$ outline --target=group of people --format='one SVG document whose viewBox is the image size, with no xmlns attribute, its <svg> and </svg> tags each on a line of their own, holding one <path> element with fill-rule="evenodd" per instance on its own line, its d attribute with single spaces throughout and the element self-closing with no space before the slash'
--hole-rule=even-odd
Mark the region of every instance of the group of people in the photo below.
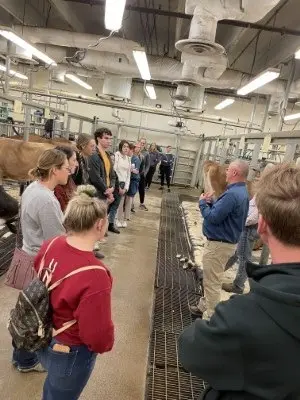
<svg viewBox="0 0 300 400">
<path fill-rule="evenodd" d="M 185 369 L 203 379 L 208 385 L 202 399 L 216 400 L 220 399 L 253 400 L 295 400 L 300 398 L 300 388 L 298 367 L 300 354 L 300 290 L 300 238 L 299 234 L 300 182 L 300 168 L 293 165 L 278 165 L 264 171 L 256 184 L 256 194 L 250 201 L 246 185 L 249 168 L 247 163 L 241 160 L 236 160 L 229 165 L 226 175 L 228 184 L 227 189 L 219 198 L 213 199 L 213 193 L 205 193 L 200 196 L 199 205 L 203 220 L 203 232 L 207 239 L 203 255 L 203 277 L 204 295 L 196 306 L 191 307 L 191 313 L 198 317 L 192 325 L 184 330 L 178 339 L 179 359 Z M 272 265 L 257 265 L 250 262 L 252 246 L 257 233 L 270 250 Z M 223 289 L 237 294 L 225 302 L 220 302 L 223 275 L 226 265 L 230 266 L 239 259 L 239 268 L 234 282 L 223 285 Z M 250 292 L 242 295 L 247 277 L 250 281 Z"/>
<path fill-rule="evenodd" d="M 119 233 L 119 228 L 126 227 L 134 208 L 133 200 L 138 191 L 140 195 L 140 210 L 148 210 L 144 204 L 146 184 L 150 188 L 149 170 L 153 177 L 153 153 L 157 152 L 157 159 L 169 168 L 171 161 L 170 155 L 159 155 L 154 144 L 149 152 L 146 149 L 146 139 L 141 139 L 134 145 L 122 139 L 115 154 L 109 152 L 111 146 L 112 134 L 107 128 L 101 128 L 95 132 L 94 137 L 84 134 L 79 134 L 75 149 L 71 146 L 60 146 L 45 151 L 40 157 L 37 166 L 29 172 L 33 182 L 26 189 L 21 198 L 22 258 L 17 263 L 18 268 L 28 267 L 43 277 L 42 263 L 46 268 L 45 273 L 49 273 L 50 269 L 49 265 L 58 265 L 51 272 L 51 284 L 59 281 L 75 270 L 83 267 L 92 266 L 97 267 L 69 277 L 51 292 L 52 323 L 58 333 L 52 340 L 48 347 L 34 353 L 19 348 L 13 340 L 13 351 L 12 364 L 21 372 L 47 372 L 43 393 L 43 400 L 75 400 L 79 397 L 89 378 L 94 367 L 97 355 L 111 350 L 114 342 L 114 328 L 111 316 L 111 298 L 112 278 L 109 271 L 101 261 L 104 256 L 95 250 L 97 243 L 103 241 L 108 231 Z M 65 329 L 64 326 L 75 319 L 75 323 Z"/>
</svg>

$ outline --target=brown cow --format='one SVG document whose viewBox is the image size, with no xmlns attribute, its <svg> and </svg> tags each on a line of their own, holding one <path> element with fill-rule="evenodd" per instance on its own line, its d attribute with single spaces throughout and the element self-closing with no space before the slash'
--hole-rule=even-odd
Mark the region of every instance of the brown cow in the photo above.
<svg viewBox="0 0 300 400">
<path fill-rule="evenodd" d="M 53 139 L 49 139 L 36 134 L 30 134 L 29 137 L 29 142 L 40 143 L 44 143 L 53 144 L 54 146 L 63 145 L 68 145 L 72 144 L 72 142 L 64 138 L 58 138 L 60 137 Z M 11 137 L 12 139 L 17 140 L 23 140 L 23 138 L 22 136 L 14 135 L 15 136 Z"/>
<path fill-rule="evenodd" d="M 29 179 L 28 172 L 36 166 L 39 156 L 46 150 L 56 147 L 59 143 L 34 143 L 5 138 L 0 138 L 0 183 L 1 185 L 4 179 L 10 179 L 20 181 L 28 181 Z"/>
<path fill-rule="evenodd" d="M 222 165 L 218 163 L 213 161 L 208 160 L 205 161 L 203 166 L 204 182 L 204 192 L 214 192 L 214 197 L 217 198 L 225 191 L 227 186 L 226 179 L 226 170 L 229 164 Z M 250 199 L 254 196 L 254 181 L 247 181 L 247 187 Z"/>
</svg>

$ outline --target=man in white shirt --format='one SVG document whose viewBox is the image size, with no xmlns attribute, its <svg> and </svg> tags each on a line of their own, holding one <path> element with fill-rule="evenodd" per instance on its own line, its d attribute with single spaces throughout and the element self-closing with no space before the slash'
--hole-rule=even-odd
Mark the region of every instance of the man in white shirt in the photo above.
<svg viewBox="0 0 300 400">
<path fill-rule="evenodd" d="M 224 283 L 221 288 L 227 292 L 232 292 L 238 294 L 242 294 L 244 290 L 246 279 L 247 281 L 246 263 L 251 260 L 251 257 L 254 244 L 258 237 L 257 229 L 258 223 L 258 211 L 255 200 L 255 195 L 250 201 L 249 205 L 249 209 L 244 231 L 242 233 L 239 241 L 237 247 L 235 254 L 229 259 L 226 266 L 226 270 L 233 266 L 239 260 L 239 265 L 237 273 L 235 279 L 232 283 Z"/>
</svg>

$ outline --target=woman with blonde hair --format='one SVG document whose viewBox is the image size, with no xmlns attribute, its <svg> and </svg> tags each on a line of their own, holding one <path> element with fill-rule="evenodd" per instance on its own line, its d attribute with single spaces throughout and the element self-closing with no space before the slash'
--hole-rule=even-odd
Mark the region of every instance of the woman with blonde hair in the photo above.
<svg viewBox="0 0 300 400">
<path fill-rule="evenodd" d="M 65 185 L 68 181 L 70 173 L 69 163 L 65 154 L 59 150 L 54 149 L 50 149 L 43 152 L 38 161 L 36 168 L 30 171 L 30 175 L 35 181 L 28 186 L 24 192 L 21 199 L 21 215 L 20 219 L 23 237 L 22 244 L 22 260 L 16 260 L 15 265 L 19 264 L 21 268 L 30 270 L 33 266 L 35 257 L 42 245 L 44 241 L 65 233 L 63 222 L 63 214 L 59 203 L 54 194 L 55 187 L 60 184 Z M 12 364 L 21 372 L 28 372 L 32 371 L 43 372 L 36 354 L 14 348 Z"/>
<path fill-rule="evenodd" d="M 102 354 L 111 350 L 114 342 L 114 328 L 111 316 L 111 298 L 112 278 L 105 266 L 94 256 L 93 251 L 95 243 L 103 238 L 107 229 L 107 205 L 96 197 L 96 189 L 92 186 L 80 186 L 75 195 L 68 205 L 65 213 L 64 224 L 67 234 L 59 237 L 48 247 L 50 241 L 44 243 L 35 261 L 35 270 L 39 271 L 40 263 L 44 256 L 45 266 L 48 271 L 51 265 L 58 265 L 59 268 L 52 269 L 51 283 L 53 284 L 79 268 L 92 266 L 92 269 L 81 271 L 66 279 L 51 292 L 52 323 L 56 331 L 72 320 L 73 324 L 55 337 L 48 347 L 39 352 L 39 356 L 41 363 L 48 372 L 43 391 L 43 400 L 74 400 L 78 399 L 89 379 L 94 367 L 97 354 Z"/>
<path fill-rule="evenodd" d="M 77 157 L 78 167 L 76 171 L 73 175 L 73 179 L 76 185 L 84 185 L 89 183 L 89 172 L 88 159 L 95 151 L 96 146 L 95 141 L 93 137 L 87 134 L 82 133 L 79 134 L 76 142 L 76 146 L 78 150 Z"/>
</svg>

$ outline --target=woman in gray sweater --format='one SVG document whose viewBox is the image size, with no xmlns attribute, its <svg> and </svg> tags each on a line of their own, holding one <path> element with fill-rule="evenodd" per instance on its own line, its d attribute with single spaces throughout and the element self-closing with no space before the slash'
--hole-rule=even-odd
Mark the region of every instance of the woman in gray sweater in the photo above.
<svg viewBox="0 0 300 400">
<path fill-rule="evenodd" d="M 57 185 L 66 185 L 71 171 L 69 165 L 66 155 L 61 150 L 51 149 L 45 151 L 40 157 L 38 161 L 37 167 L 30 172 L 31 177 L 36 180 L 30 184 L 23 194 L 21 200 L 21 222 L 23 237 L 23 244 L 22 249 L 29 255 L 34 257 L 39 251 L 43 242 L 51 238 L 66 233 L 63 224 L 63 216 L 60 205 L 54 194 L 54 190 Z M 44 372 L 35 353 L 30 353 L 26 351 L 14 349 L 13 356 L 13 365 L 21 372 L 27 372 L 31 371 Z"/>
</svg>

